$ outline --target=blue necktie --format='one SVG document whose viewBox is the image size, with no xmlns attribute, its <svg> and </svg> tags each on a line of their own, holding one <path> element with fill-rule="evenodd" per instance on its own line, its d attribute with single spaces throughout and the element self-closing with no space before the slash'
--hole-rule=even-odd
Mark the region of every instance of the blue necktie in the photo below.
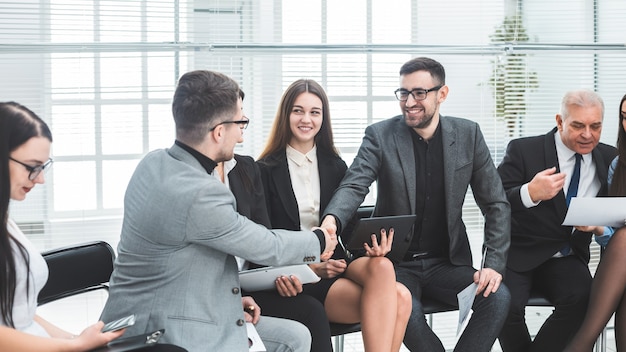
<svg viewBox="0 0 626 352">
<path fill-rule="evenodd" d="M 580 178 L 580 171 L 582 155 L 577 153 L 575 155 L 576 159 L 575 163 L 574 168 L 570 182 L 566 196 L 566 202 L 569 207 L 569 205 L 572 197 L 576 197 L 577 195 Z M 569 254 L 571 248 L 569 244 L 566 244 L 559 252 L 564 256 Z"/>
<path fill-rule="evenodd" d="M 568 189 L 566 196 L 566 202 L 569 207 L 569 205 L 572 197 L 577 197 L 578 188 L 580 177 L 580 171 L 582 155 L 577 153 L 575 155 L 576 159 L 574 168 Z"/>
</svg>

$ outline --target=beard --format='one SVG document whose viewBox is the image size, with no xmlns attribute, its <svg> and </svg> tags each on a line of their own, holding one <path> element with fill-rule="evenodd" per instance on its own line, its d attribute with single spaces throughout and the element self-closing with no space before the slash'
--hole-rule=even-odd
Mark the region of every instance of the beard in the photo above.
<svg viewBox="0 0 626 352">
<path fill-rule="evenodd" d="M 411 119 L 406 111 L 403 111 L 403 114 L 406 125 L 412 128 L 417 129 L 423 129 L 427 127 L 429 127 L 432 122 L 434 115 L 435 114 L 426 114 L 420 119 Z"/>
</svg>

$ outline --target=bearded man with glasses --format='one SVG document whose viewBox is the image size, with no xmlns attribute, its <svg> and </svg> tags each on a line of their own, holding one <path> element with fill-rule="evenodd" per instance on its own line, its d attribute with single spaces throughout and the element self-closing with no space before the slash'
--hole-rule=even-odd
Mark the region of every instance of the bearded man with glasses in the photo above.
<svg viewBox="0 0 626 352">
<path fill-rule="evenodd" d="M 510 207 L 493 161 L 478 124 L 465 119 L 440 115 L 439 108 L 446 98 L 449 88 L 445 84 L 445 70 L 440 63 L 430 58 L 418 57 L 407 62 L 400 68 L 400 88 L 395 91 L 402 114 L 367 127 L 358 153 L 325 211 L 323 225 L 337 225 L 338 231 L 345 226 L 369 192 L 369 186 L 377 180 L 378 195 L 373 216 L 416 214 L 417 218 L 410 236 L 411 243 L 401 262 L 395 263 L 396 279 L 411 291 L 413 306 L 403 343 L 412 351 L 444 352 L 444 346 L 427 324 L 422 307 L 422 298 L 427 298 L 457 306 L 457 294 L 470 285 L 475 285 L 476 296 L 472 304 L 473 313 L 456 346 L 454 351 L 490 351 L 506 318 L 510 301 L 510 293 L 502 283 L 510 239 Z M 485 218 L 482 266 L 477 270 L 472 267 L 472 255 L 466 228 L 462 220 L 462 207 L 469 186 Z"/>
</svg>

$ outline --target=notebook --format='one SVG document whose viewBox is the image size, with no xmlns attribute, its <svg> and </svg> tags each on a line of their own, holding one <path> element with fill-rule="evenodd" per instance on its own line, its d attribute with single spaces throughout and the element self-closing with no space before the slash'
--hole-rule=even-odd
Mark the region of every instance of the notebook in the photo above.
<svg viewBox="0 0 626 352">
<path fill-rule="evenodd" d="M 394 237 L 392 245 L 392 249 L 386 256 L 394 262 L 401 262 L 408 249 L 413 235 L 413 226 L 416 219 L 416 215 L 400 215 L 398 216 L 385 216 L 379 217 L 361 218 L 357 224 L 348 242 L 344 245 L 347 252 L 359 250 L 363 250 L 363 243 L 368 243 L 371 247 L 371 235 L 375 233 L 380 244 L 380 231 L 382 228 L 386 229 L 388 234 L 390 228 L 394 228 Z"/>
</svg>

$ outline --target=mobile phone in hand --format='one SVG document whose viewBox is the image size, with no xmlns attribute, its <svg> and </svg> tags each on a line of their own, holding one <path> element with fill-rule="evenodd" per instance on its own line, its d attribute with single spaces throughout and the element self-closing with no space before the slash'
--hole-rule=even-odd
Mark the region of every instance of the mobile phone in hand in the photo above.
<svg viewBox="0 0 626 352">
<path fill-rule="evenodd" d="M 102 332 L 115 331 L 134 325 L 135 321 L 135 315 L 133 314 L 123 318 L 109 322 L 103 327 Z"/>
</svg>

